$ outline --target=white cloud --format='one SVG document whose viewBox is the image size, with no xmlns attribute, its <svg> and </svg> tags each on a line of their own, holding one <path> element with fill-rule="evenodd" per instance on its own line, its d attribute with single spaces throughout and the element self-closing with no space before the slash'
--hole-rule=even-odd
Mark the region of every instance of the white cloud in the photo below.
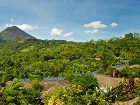
<svg viewBox="0 0 140 105">
<path fill-rule="evenodd" d="M 71 32 L 67 32 L 67 34 L 63 29 L 57 28 L 52 28 L 50 32 L 51 35 L 55 37 L 57 36 L 61 36 L 66 38 L 69 37 L 69 38 L 75 33 Z"/>
<path fill-rule="evenodd" d="M 65 32 L 64 37 L 70 37 L 75 33 L 71 32 L 68 32 L 70 33 L 66 33 Z"/>
<path fill-rule="evenodd" d="M 84 25 L 84 27 L 88 28 L 97 29 L 106 28 L 108 26 L 104 24 L 100 21 L 95 21 Z"/>
<path fill-rule="evenodd" d="M 28 24 L 23 24 L 21 25 L 16 25 L 17 27 L 23 30 L 33 30 L 38 28 L 38 26 L 32 26 Z"/>
<path fill-rule="evenodd" d="M 27 30 L 33 30 L 38 28 L 38 26 L 34 26 L 27 24 L 16 25 L 12 24 L 5 24 L 5 28 L 6 27 L 16 26 L 22 30 L 26 31 Z"/>
<path fill-rule="evenodd" d="M 13 24 L 5 24 L 4 27 L 9 27 L 13 26 Z"/>
<path fill-rule="evenodd" d="M 10 18 L 10 22 L 14 22 L 14 19 L 12 18 Z"/>
<path fill-rule="evenodd" d="M 95 30 L 88 30 L 84 32 L 87 34 L 96 34 L 98 31 L 98 29 L 93 29 Z"/>
<path fill-rule="evenodd" d="M 66 40 L 71 41 L 75 41 L 75 39 L 76 38 L 72 37 L 74 33 L 72 32 L 68 32 L 66 33 L 63 29 L 57 28 L 52 28 L 50 32 L 50 33 L 54 38 L 58 37 L 56 38 L 60 37 L 64 37 L 65 39 Z"/>
<path fill-rule="evenodd" d="M 111 26 L 113 27 L 117 27 L 119 25 L 116 23 L 112 23 Z"/>
<path fill-rule="evenodd" d="M 52 36 L 58 36 L 62 35 L 63 30 L 62 29 L 55 28 L 51 29 L 51 32 L 50 32 Z"/>
<path fill-rule="evenodd" d="M 88 34 L 97 34 L 95 33 L 99 32 L 99 30 L 107 27 L 108 26 L 104 24 L 100 21 L 94 21 L 87 24 L 84 24 L 84 27 L 89 28 L 89 30 L 86 30 L 85 33 Z"/>
</svg>

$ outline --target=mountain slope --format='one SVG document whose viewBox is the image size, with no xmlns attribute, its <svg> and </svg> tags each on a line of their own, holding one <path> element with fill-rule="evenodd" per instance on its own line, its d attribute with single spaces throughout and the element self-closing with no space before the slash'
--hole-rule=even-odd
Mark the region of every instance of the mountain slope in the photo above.
<svg viewBox="0 0 140 105">
<path fill-rule="evenodd" d="M 9 41 L 18 40 L 23 40 L 32 39 L 36 39 L 36 38 L 30 35 L 22 30 L 15 26 L 11 26 L 13 27 L 9 27 L 7 28 L 1 32 L 0 33 L 0 38 L 3 40 L 11 40 Z"/>
</svg>

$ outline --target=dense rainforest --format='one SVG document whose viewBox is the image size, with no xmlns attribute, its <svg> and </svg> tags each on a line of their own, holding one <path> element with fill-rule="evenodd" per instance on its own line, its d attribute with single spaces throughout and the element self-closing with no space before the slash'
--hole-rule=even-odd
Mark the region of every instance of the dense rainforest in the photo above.
<svg viewBox="0 0 140 105">
<path fill-rule="evenodd" d="M 23 41 L 4 41 L 0 39 L 0 82 L 1 96 L 0 100 L 6 105 L 44 105 L 42 104 L 49 105 L 108 105 L 116 100 L 120 100 L 124 101 L 140 96 L 140 84 L 139 79 L 137 80 L 137 84 L 134 85 L 134 78 L 140 78 L 140 66 L 136 66 L 132 67 L 134 65 L 140 65 L 140 35 L 136 33 L 129 33 L 120 38 L 113 38 L 106 40 L 100 40 L 96 41 L 92 40 L 88 42 L 76 42 L 61 40 L 45 40 L 31 39 Z M 124 67 L 118 70 L 114 76 L 122 78 L 128 78 L 124 82 L 117 87 L 113 89 L 107 89 L 108 92 L 102 92 L 98 87 L 98 83 L 95 76 L 89 75 L 93 73 L 102 74 L 113 76 L 112 66 L 116 66 L 117 65 L 123 65 Z M 70 81 L 69 85 L 63 88 L 58 88 L 46 94 L 42 102 L 39 98 L 39 92 L 41 88 L 39 81 L 47 77 L 62 77 L 65 79 Z M 28 79 L 31 81 L 32 87 L 31 89 L 25 89 L 19 79 Z M 123 90 L 127 89 L 129 86 L 132 94 L 127 96 L 126 93 L 127 98 L 124 98 Z M 8 80 L 13 82 L 9 85 L 7 85 Z M 118 95 L 118 97 L 115 96 Z"/>
</svg>

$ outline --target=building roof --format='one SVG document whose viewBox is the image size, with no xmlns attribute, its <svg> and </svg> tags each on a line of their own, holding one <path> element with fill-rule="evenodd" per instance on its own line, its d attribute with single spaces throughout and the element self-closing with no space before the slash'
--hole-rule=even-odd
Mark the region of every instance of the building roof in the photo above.
<svg viewBox="0 0 140 105">
<path fill-rule="evenodd" d="M 122 65 L 114 65 L 116 66 L 111 66 L 111 68 L 116 69 L 122 68 L 124 66 Z"/>
</svg>

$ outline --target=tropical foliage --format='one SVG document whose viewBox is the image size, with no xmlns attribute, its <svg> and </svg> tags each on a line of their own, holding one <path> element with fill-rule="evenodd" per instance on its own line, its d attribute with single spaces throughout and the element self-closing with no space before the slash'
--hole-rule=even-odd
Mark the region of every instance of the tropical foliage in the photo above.
<svg viewBox="0 0 140 105">
<path fill-rule="evenodd" d="M 119 65 L 123 65 L 124 67 L 120 69 L 117 69 L 117 76 L 122 77 L 126 77 L 127 79 L 136 78 L 140 78 L 140 72 L 139 67 L 131 67 L 131 65 L 140 65 L 140 38 L 139 34 L 133 33 L 129 33 L 120 38 L 114 38 L 107 40 L 103 40 L 84 42 L 69 42 L 62 40 L 38 40 L 36 39 L 20 41 L 3 41 L 0 37 L 0 94 L 4 103 L 7 104 L 25 105 L 32 104 L 42 104 L 39 99 L 39 93 L 41 89 L 39 83 L 40 80 L 47 77 L 62 77 L 72 82 L 68 86 L 61 88 L 55 89 L 47 94 L 43 101 L 46 104 L 50 103 L 50 105 L 56 104 L 61 105 L 74 105 L 75 103 L 81 105 L 104 105 L 113 102 L 117 100 L 127 100 L 139 95 L 138 86 L 134 84 L 134 89 L 130 89 L 132 94 L 128 94 L 128 99 L 124 99 L 124 92 L 127 91 L 127 86 L 131 88 L 131 82 L 126 82 L 117 87 L 113 90 L 111 89 L 107 89 L 108 92 L 101 92 L 100 88 L 98 87 L 98 83 L 94 75 L 99 73 L 106 74 L 112 76 L 113 73 L 112 66 Z M 23 84 L 19 81 L 22 79 L 28 79 L 32 85 L 32 88 L 24 88 Z M 7 84 L 10 80 L 12 83 L 8 85 Z M 117 95 L 121 93 L 121 96 Z"/>
</svg>

